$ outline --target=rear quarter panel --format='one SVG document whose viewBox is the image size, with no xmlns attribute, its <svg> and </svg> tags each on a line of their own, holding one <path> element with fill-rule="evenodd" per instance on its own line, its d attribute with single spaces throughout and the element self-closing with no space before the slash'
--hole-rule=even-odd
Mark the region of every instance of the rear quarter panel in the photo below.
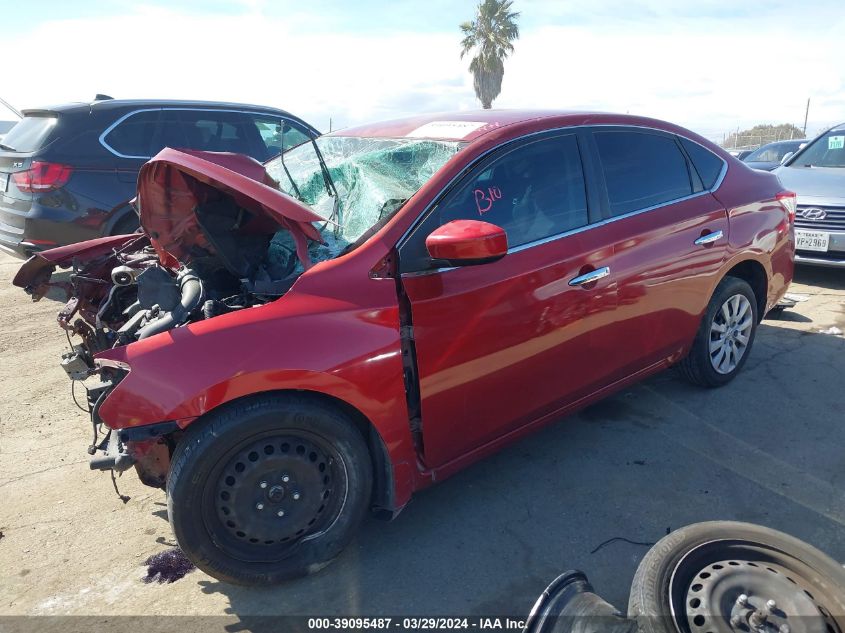
<svg viewBox="0 0 845 633">
<path fill-rule="evenodd" d="M 730 227 L 728 256 L 724 267 L 722 276 L 739 263 L 749 259 L 760 263 L 766 272 L 767 284 L 766 310 L 771 309 L 784 295 L 793 277 L 795 245 L 794 238 L 794 229 L 783 206 L 775 196 L 785 189 L 774 174 L 751 169 L 740 162 L 734 160 L 729 162 L 728 174 L 715 195 L 727 209 Z"/>
</svg>

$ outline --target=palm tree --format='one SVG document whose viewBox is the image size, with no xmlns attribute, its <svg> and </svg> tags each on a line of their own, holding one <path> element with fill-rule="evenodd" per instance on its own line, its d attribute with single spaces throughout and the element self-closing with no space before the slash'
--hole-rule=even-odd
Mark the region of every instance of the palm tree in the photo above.
<svg viewBox="0 0 845 633">
<path fill-rule="evenodd" d="M 478 7 L 476 20 L 460 24 L 463 35 L 461 57 L 473 51 L 476 53 L 471 62 L 469 68 L 474 77 L 474 87 L 475 93 L 485 109 L 490 109 L 493 101 L 500 93 L 504 70 L 503 62 L 514 49 L 512 42 L 519 37 L 519 29 L 516 20 L 520 13 L 511 11 L 512 0 L 482 0 Z"/>
</svg>

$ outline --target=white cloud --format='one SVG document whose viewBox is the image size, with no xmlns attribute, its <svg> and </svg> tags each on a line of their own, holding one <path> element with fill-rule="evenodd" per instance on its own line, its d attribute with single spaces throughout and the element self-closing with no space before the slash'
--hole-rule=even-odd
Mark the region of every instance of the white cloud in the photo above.
<svg viewBox="0 0 845 633">
<path fill-rule="evenodd" d="M 29 73 L 20 73 L 4 86 L 5 98 L 20 108 L 74 100 L 88 101 L 98 92 L 120 97 L 230 100 L 279 106 L 314 121 L 321 128 L 328 127 L 329 116 L 340 125 L 415 112 L 415 102 L 425 103 L 425 109 L 449 109 L 472 106 L 471 82 L 460 64 L 455 63 L 457 45 L 450 35 L 404 33 L 381 37 L 360 36 L 348 33 L 310 35 L 289 19 L 269 19 L 254 11 L 239 16 L 197 15 L 143 6 L 135 14 L 94 19 L 50 21 L 5 43 L 8 50 L 26 50 Z"/>
<path fill-rule="evenodd" d="M 845 28 L 845 22 L 801 34 L 784 26 L 756 32 L 729 28 L 677 29 L 671 26 L 647 29 L 614 26 L 609 28 L 547 27 L 525 35 L 507 67 L 503 90 L 496 106 L 527 107 L 539 102 L 548 107 L 590 108 L 639 114 L 678 122 L 713 138 L 738 127 L 762 122 L 803 124 L 806 99 L 811 96 L 810 130 L 845 120 L 845 71 L 840 63 L 845 56 L 845 38 L 835 36 Z"/>
<path fill-rule="evenodd" d="M 228 100 L 274 105 L 291 111 L 327 130 L 330 116 L 335 127 L 418 112 L 476 107 L 466 60 L 458 60 L 458 32 L 428 33 L 408 31 L 382 33 L 326 32 L 318 27 L 321 18 L 301 7 L 283 17 L 266 17 L 264 0 L 240 0 L 246 11 L 240 15 L 205 15 L 140 5 L 130 14 L 81 20 L 47 20 L 32 30 L 4 38 L 5 49 L 26 51 L 26 72 L 15 72 L 13 81 L 4 82 L 3 97 L 17 106 L 36 106 L 72 100 L 89 101 L 97 91 L 121 97 Z M 840 63 L 845 56 L 845 17 L 818 20 L 814 26 L 797 29 L 779 13 L 752 22 L 742 17 L 700 17 L 673 14 L 672 3 L 654 1 L 640 6 L 636 16 L 625 20 L 626 5 L 612 2 L 596 2 L 581 21 L 573 10 L 563 14 L 556 10 L 562 3 L 540 2 L 517 8 L 546 16 L 549 25 L 524 29 L 514 55 L 506 64 L 505 82 L 496 107 L 592 108 L 641 114 L 672 120 L 714 138 L 731 129 L 764 121 L 802 123 L 806 97 L 812 97 L 809 131 L 845 119 L 845 72 Z M 704 8 L 727 10 L 725 2 L 709 2 Z"/>
</svg>

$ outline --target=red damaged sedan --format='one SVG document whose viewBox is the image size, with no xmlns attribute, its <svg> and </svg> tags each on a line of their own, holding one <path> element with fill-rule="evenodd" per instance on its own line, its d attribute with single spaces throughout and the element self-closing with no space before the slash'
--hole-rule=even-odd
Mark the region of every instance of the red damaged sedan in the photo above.
<svg viewBox="0 0 845 633">
<path fill-rule="evenodd" d="M 165 149 L 140 171 L 137 204 L 143 231 L 55 249 L 32 256 L 14 280 L 37 300 L 53 286 L 69 295 L 58 323 L 79 341 L 61 360 L 67 373 L 86 386 L 94 431 L 92 468 L 120 472 L 134 467 L 143 483 L 167 489 L 170 521 L 181 548 L 201 569 L 222 580 L 245 584 L 273 583 L 319 570 L 342 551 L 368 509 L 392 518 L 419 490 L 553 420 L 674 364 L 695 384 L 714 388 L 730 381 L 747 361 L 759 322 L 784 294 L 793 274 L 795 197 L 770 173 L 751 170 L 708 141 L 682 128 L 652 119 L 596 113 L 482 111 L 418 117 L 345 130 L 300 143 L 264 166 L 245 156 Z M 73 269 L 66 281 L 50 279 L 56 267 Z"/>
</svg>

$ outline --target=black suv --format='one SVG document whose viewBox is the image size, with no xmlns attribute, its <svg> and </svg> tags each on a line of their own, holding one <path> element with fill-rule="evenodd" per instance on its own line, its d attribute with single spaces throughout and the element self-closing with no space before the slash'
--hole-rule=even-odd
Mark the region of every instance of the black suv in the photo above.
<svg viewBox="0 0 845 633">
<path fill-rule="evenodd" d="M 243 153 L 263 162 L 279 154 L 282 147 L 291 147 L 320 134 L 315 128 L 285 111 L 261 106 L 212 102 L 116 100 L 99 95 L 93 103 L 77 103 L 42 109 L 24 110 L 24 117 L 0 140 L 0 249 L 24 258 L 38 251 L 103 236 L 131 233 L 139 226 L 137 216 L 128 202 L 135 194 L 137 176 L 141 166 L 164 147 Z"/>
</svg>

